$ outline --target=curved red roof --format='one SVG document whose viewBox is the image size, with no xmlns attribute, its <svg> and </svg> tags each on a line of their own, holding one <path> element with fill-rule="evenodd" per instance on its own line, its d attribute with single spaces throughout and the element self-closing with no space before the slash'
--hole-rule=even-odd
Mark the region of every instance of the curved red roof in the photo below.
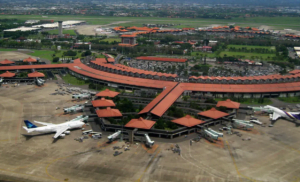
<svg viewBox="0 0 300 182">
<path fill-rule="evenodd" d="M 45 77 L 44 73 L 39 72 L 35 71 L 35 72 L 27 74 L 29 75 L 27 76 L 31 78 L 36 77 Z"/>
<path fill-rule="evenodd" d="M 6 60 L 0 61 L 0 64 L 4 65 L 7 64 L 14 64 L 15 62 L 5 59 Z"/>
<path fill-rule="evenodd" d="M 229 99 L 225 100 L 227 101 L 218 101 L 217 105 L 215 106 L 220 107 L 221 106 L 234 109 L 238 109 L 240 105 L 240 103 L 232 101 Z"/>
<path fill-rule="evenodd" d="M 15 73 L 14 73 L 7 71 L 4 73 L 0 74 L 0 77 L 6 78 L 4 77 L 9 78 L 10 78 L 15 76 Z"/>
<path fill-rule="evenodd" d="M 108 89 L 106 89 L 96 94 L 96 96 L 101 97 L 111 97 L 112 98 L 118 95 L 120 93 L 118 92 L 112 91 Z"/>
<path fill-rule="evenodd" d="M 115 105 L 115 103 L 111 100 L 107 100 L 104 98 L 99 99 L 101 100 L 95 100 L 91 101 L 94 108 L 95 107 L 114 107 Z"/>
<path fill-rule="evenodd" d="M 24 58 L 23 62 L 37 62 L 37 60 L 30 57 L 25 59 Z"/>
<path fill-rule="evenodd" d="M 178 119 L 172 120 L 172 122 L 185 126 L 190 127 L 200 124 L 204 123 L 206 122 L 198 119 L 196 119 L 189 115 L 187 115 L 183 117 Z"/>
<path fill-rule="evenodd" d="M 145 60 L 154 61 L 158 61 L 173 62 L 185 62 L 188 60 L 186 59 L 172 58 L 156 57 L 142 56 L 143 57 L 138 57 L 135 59 L 140 60 Z"/>
<path fill-rule="evenodd" d="M 147 120 L 146 120 L 141 117 L 137 119 L 132 119 L 124 126 L 127 127 L 134 128 L 147 129 L 151 129 L 155 123 L 155 121 Z"/>
<path fill-rule="evenodd" d="M 102 109 L 96 110 L 96 112 L 98 116 L 98 117 L 102 118 L 101 117 L 103 118 L 110 117 L 120 117 L 122 116 L 121 112 L 117 109 L 112 109 L 109 107 L 105 108 L 107 109 Z"/>
<path fill-rule="evenodd" d="M 211 118 L 216 119 L 229 115 L 228 113 L 223 112 L 216 110 L 218 109 L 212 108 L 210 110 L 204 111 L 197 114 L 199 115 Z"/>
</svg>

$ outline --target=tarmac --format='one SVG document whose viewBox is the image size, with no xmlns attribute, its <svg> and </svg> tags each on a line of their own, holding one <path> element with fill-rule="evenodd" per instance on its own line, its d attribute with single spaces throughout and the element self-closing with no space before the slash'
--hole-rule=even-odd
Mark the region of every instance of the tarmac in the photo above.
<svg viewBox="0 0 300 182">
<path fill-rule="evenodd" d="M 274 127 L 267 127 L 270 123 L 268 116 L 257 116 L 261 122 L 266 123 L 266 128 L 256 125 L 252 131 L 234 130 L 242 134 L 241 138 L 235 134 L 229 135 L 224 132 L 224 137 L 214 144 L 203 139 L 190 145 L 190 139 L 196 138 L 196 133 L 171 140 L 152 138 L 155 142 L 155 149 L 148 149 L 141 143 L 130 144 L 128 152 L 123 150 L 126 145 L 124 141 L 116 140 L 108 145 L 106 137 L 111 133 L 103 131 L 103 138 L 98 140 L 90 138 L 79 142 L 73 139 L 83 136 L 81 130 L 74 130 L 63 139 L 53 140 L 53 134 L 46 134 L 37 136 L 25 137 L 26 131 L 22 128 L 24 119 L 31 121 L 35 120 L 57 124 L 80 115 L 81 113 L 64 115 L 62 108 L 74 105 L 76 103 L 71 101 L 71 95 L 50 95 L 59 87 L 54 83 L 47 83 L 42 87 L 31 85 L 21 85 L 17 87 L 0 86 L 0 181 L 12 181 L 25 182 L 43 181 L 47 182 L 58 181 L 72 181 L 76 182 L 86 181 L 97 182 L 102 181 L 143 182 L 164 181 L 187 182 L 191 181 L 208 182 L 264 181 L 281 182 L 300 181 L 300 154 L 299 129 L 294 123 L 281 119 L 274 123 Z M 174 153 L 171 149 L 175 144 L 179 144 L 180 154 Z M 115 146 L 122 147 L 116 151 L 123 152 L 117 156 L 113 156 Z M 211 127 L 216 130 L 224 126 Z M 84 128 L 90 130 L 90 125 Z M 61 108 L 56 110 L 56 106 Z"/>
</svg>

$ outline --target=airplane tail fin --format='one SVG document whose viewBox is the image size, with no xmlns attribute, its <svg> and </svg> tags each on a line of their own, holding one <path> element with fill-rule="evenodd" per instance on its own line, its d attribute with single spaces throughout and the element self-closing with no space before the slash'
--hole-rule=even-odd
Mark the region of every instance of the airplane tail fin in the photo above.
<svg viewBox="0 0 300 182">
<path fill-rule="evenodd" d="M 29 121 L 28 120 L 24 120 L 25 126 L 26 124 L 27 129 L 36 128 L 38 127 Z"/>
<path fill-rule="evenodd" d="M 23 130 L 24 128 L 27 132 L 28 133 L 32 132 L 32 130 L 27 128 L 26 126 L 23 126 Z"/>
</svg>

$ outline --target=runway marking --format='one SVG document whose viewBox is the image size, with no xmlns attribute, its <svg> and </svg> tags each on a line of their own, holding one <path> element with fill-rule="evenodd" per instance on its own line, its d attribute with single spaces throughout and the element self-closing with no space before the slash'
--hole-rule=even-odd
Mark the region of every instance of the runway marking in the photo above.
<svg viewBox="0 0 300 182">
<path fill-rule="evenodd" d="M 285 146 L 285 147 L 295 151 L 296 152 L 300 154 L 300 150 L 297 149 L 292 147 L 287 144 L 285 144 L 285 143 L 278 140 L 274 140 L 281 144 Z"/>
<path fill-rule="evenodd" d="M 160 148 L 155 155 L 150 161 L 148 165 L 146 167 L 142 174 L 136 181 L 136 182 L 140 182 L 141 178 L 143 177 L 145 173 L 151 165 L 152 164 L 154 160 L 160 152 L 161 150 Z"/>
<path fill-rule="evenodd" d="M 62 159 L 64 159 L 72 156 L 74 155 L 68 155 L 70 156 L 61 157 L 53 160 L 45 167 L 45 171 L 47 175 L 51 178 L 56 181 L 64 181 L 59 179 L 58 179 L 53 176 L 49 174 L 48 169 L 50 166 L 51 165 L 56 162 Z"/>
<path fill-rule="evenodd" d="M 226 139 L 226 144 L 227 146 L 231 157 L 237 173 L 239 176 L 243 176 L 242 177 L 254 182 L 256 182 L 256 180 L 248 177 L 240 173 L 240 172 L 235 161 L 235 159 L 233 155 L 229 144 L 227 140 Z M 240 177 L 239 180 L 241 180 Z"/>
</svg>

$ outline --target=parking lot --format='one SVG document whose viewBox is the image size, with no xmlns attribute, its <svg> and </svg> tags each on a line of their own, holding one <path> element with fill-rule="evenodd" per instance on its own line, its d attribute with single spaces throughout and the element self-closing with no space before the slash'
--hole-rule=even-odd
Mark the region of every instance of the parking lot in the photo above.
<svg viewBox="0 0 300 182">
<path fill-rule="evenodd" d="M 295 124 L 284 120 L 278 120 L 273 127 L 263 127 L 256 125 L 253 131 L 234 130 L 242 134 L 240 138 L 237 134 L 229 135 L 224 131 L 224 137 L 214 144 L 203 139 L 190 145 L 190 140 L 198 135 L 193 134 L 172 140 L 155 138 L 151 138 L 157 145 L 155 149 L 148 149 L 141 143 L 129 145 L 129 151 L 124 151 L 125 142 L 118 140 L 110 144 L 106 143 L 109 133 L 103 132 L 103 138 L 98 140 L 90 138 L 79 142 L 74 139 L 82 136 L 82 130 L 74 130 L 63 139 L 53 141 L 52 134 L 30 137 L 21 135 L 26 134 L 22 127 L 24 119 L 55 123 L 60 123 L 73 118 L 81 114 L 70 114 L 64 115 L 62 108 L 82 102 L 72 102 L 71 95 L 49 95 L 59 87 L 54 83 L 47 83 L 42 87 L 31 85 L 21 85 L 17 87 L 0 87 L 0 128 L 0 180 L 15 181 L 146 181 L 224 181 L 293 181 L 300 179 L 300 161 L 299 128 L 295 127 Z M 177 143 L 182 153 L 173 153 L 171 149 Z M 258 116 L 260 121 L 269 124 L 270 122 L 267 116 Z M 117 150 L 123 153 L 113 157 L 113 153 Z M 118 145 L 121 149 L 113 149 Z M 212 127 L 217 130 L 220 126 Z M 61 108 L 56 111 L 57 106 Z M 85 129 L 90 129 L 89 125 Z M 250 140 L 242 140 L 250 138 Z"/>
</svg>

